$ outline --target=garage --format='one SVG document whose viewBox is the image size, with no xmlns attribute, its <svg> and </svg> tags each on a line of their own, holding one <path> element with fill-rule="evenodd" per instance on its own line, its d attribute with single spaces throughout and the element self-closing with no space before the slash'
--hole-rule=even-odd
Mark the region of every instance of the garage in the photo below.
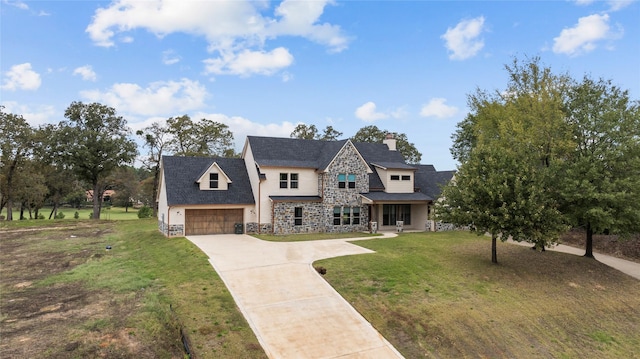
<svg viewBox="0 0 640 359">
<path fill-rule="evenodd" d="M 187 209 L 185 212 L 185 235 L 229 234 L 235 233 L 235 223 L 243 223 L 243 209 Z"/>
</svg>

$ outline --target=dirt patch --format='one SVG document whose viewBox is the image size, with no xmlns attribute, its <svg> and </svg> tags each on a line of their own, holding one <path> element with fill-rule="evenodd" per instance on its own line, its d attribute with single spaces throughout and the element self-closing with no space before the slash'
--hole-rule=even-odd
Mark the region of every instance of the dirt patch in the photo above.
<svg viewBox="0 0 640 359">
<path fill-rule="evenodd" d="M 636 234 L 628 237 L 621 237 L 617 235 L 593 235 L 593 248 L 594 252 L 606 254 L 620 258 L 633 261 L 640 263 L 640 234 Z M 578 229 L 574 229 L 561 237 L 560 242 L 562 244 L 568 245 L 579 248 L 585 248 L 586 234 L 584 230 Z"/>
<path fill-rule="evenodd" d="M 139 307 L 141 296 L 128 294 L 125 300 L 108 292 L 87 288 L 82 282 L 67 282 L 48 285 L 42 284 L 42 280 L 51 275 L 68 271 L 89 260 L 93 260 L 105 249 L 98 246 L 101 238 L 112 230 L 108 224 L 91 227 L 82 226 L 69 228 L 16 230 L 0 232 L 0 289 L 2 293 L 0 300 L 0 358 L 64 358 L 75 357 L 152 358 L 156 356 L 154 350 L 138 340 L 135 331 L 126 327 L 127 318 Z"/>
</svg>

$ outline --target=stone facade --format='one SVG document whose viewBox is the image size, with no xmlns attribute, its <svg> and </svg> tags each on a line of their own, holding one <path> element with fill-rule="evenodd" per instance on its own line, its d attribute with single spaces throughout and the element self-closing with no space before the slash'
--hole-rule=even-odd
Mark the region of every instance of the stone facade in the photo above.
<svg viewBox="0 0 640 359">
<path fill-rule="evenodd" d="M 164 222 L 160 220 L 158 222 L 158 228 L 160 232 L 169 237 L 180 236 L 184 236 L 184 225 L 180 224 L 174 225 L 168 225 Z"/>
<path fill-rule="evenodd" d="M 351 143 L 347 143 L 343 149 L 339 152 L 325 172 L 319 173 L 318 180 L 318 192 L 322 198 L 322 202 L 278 202 L 273 204 L 274 225 L 273 234 L 309 233 L 334 232 L 353 232 L 366 231 L 368 227 L 368 206 L 360 203 L 360 193 L 365 193 L 369 191 L 369 184 L 368 167 Z M 347 208 L 359 207 L 360 211 L 359 224 L 345 224 L 334 225 L 334 207 Z M 355 188 L 339 188 L 338 174 L 355 175 Z M 295 226 L 294 207 L 302 207 L 302 224 Z"/>
</svg>

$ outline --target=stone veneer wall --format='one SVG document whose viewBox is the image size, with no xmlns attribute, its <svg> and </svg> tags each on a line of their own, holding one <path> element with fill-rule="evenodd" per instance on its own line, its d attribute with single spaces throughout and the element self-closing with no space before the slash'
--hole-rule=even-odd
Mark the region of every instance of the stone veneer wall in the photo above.
<svg viewBox="0 0 640 359">
<path fill-rule="evenodd" d="M 167 224 L 160 220 L 158 222 L 158 228 L 160 232 L 169 237 L 178 236 L 184 236 L 184 225 L 180 224 L 174 225 L 168 225 L 167 227 Z"/>
<path fill-rule="evenodd" d="M 259 224 L 256 222 L 248 222 L 250 223 L 246 223 L 246 233 L 249 234 L 255 234 L 260 232 L 261 233 L 270 234 L 274 231 L 273 230 L 271 223 L 265 223 Z"/>
<path fill-rule="evenodd" d="M 334 159 L 332 163 L 325 173 L 320 173 L 318 177 L 318 192 L 322 198 L 322 202 L 278 202 L 273 204 L 274 227 L 273 234 L 337 232 L 356 232 L 368 230 L 368 206 L 359 203 L 360 193 L 367 193 L 369 189 L 369 182 L 368 167 L 361 158 L 353 145 L 349 142 Z M 333 225 L 334 206 L 347 207 L 360 207 L 360 225 Z M 340 173 L 356 175 L 356 188 L 338 188 L 338 177 Z M 303 214 L 302 225 L 294 226 L 294 207 L 303 207 Z M 249 232 L 249 224 L 247 224 L 247 232 Z M 263 230 L 262 233 L 269 233 Z"/>
<path fill-rule="evenodd" d="M 315 233 L 324 232 L 324 224 L 325 218 L 322 204 L 317 202 L 278 202 L 273 204 L 274 210 L 274 218 L 278 218 L 274 223 L 273 234 L 279 234 L 310 233 Z M 302 225 L 295 225 L 294 207 L 302 207 Z"/>
</svg>

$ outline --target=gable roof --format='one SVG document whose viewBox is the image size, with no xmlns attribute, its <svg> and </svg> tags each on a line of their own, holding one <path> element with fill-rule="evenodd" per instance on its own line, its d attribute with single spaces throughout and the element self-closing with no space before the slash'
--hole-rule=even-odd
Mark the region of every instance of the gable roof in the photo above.
<svg viewBox="0 0 640 359">
<path fill-rule="evenodd" d="M 442 190 L 441 187 L 448 183 L 454 175 L 456 171 L 436 171 L 434 165 L 417 165 L 416 168 L 414 186 L 423 193 L 434 199 L 439 198 Z"/>
<path fill-rule="evenodd" d="M 248 136 L 247 140 L 250 144 L 254 159 L 259 166 L 280 167 L 289 167 L 310 168 L 319 169 L 329 163 L 347 141 L 325 141 L 290 138 L 263 137 L 257 136 Z"/>
<path fill-rule="evenodd" d="M 254 198 L 243 158 L 233 158 L 193 157 L 170 156 L 162 156 L 163 176 L 166 188 L 168 206 L 188 204 L 254 204 Z M 210 168 L 215 162 L 232 182 L 227 190 L 201 190 L 196 182 L 202 175 L 204 171 Z"/>
<path fill-rule="evenodd" d="M 321 169 L 325 169 L 349 140 L 331 141 L 312 140 L 292 138 L 262 137 L 257 136 L 248 136 L 247 140 L 250 144 L 255 161 L 259 166 L 282 167 L 295 167 Z M 378 143 L 352 142 L 356 149 L 371 169 L 372 163 L 382 163 L 391 168 L 398 168 L 409 169 L 413 167 L 406 164 L 402 155 L 399 151 L 390 151 L 386 144 Z"/>
</svg>

